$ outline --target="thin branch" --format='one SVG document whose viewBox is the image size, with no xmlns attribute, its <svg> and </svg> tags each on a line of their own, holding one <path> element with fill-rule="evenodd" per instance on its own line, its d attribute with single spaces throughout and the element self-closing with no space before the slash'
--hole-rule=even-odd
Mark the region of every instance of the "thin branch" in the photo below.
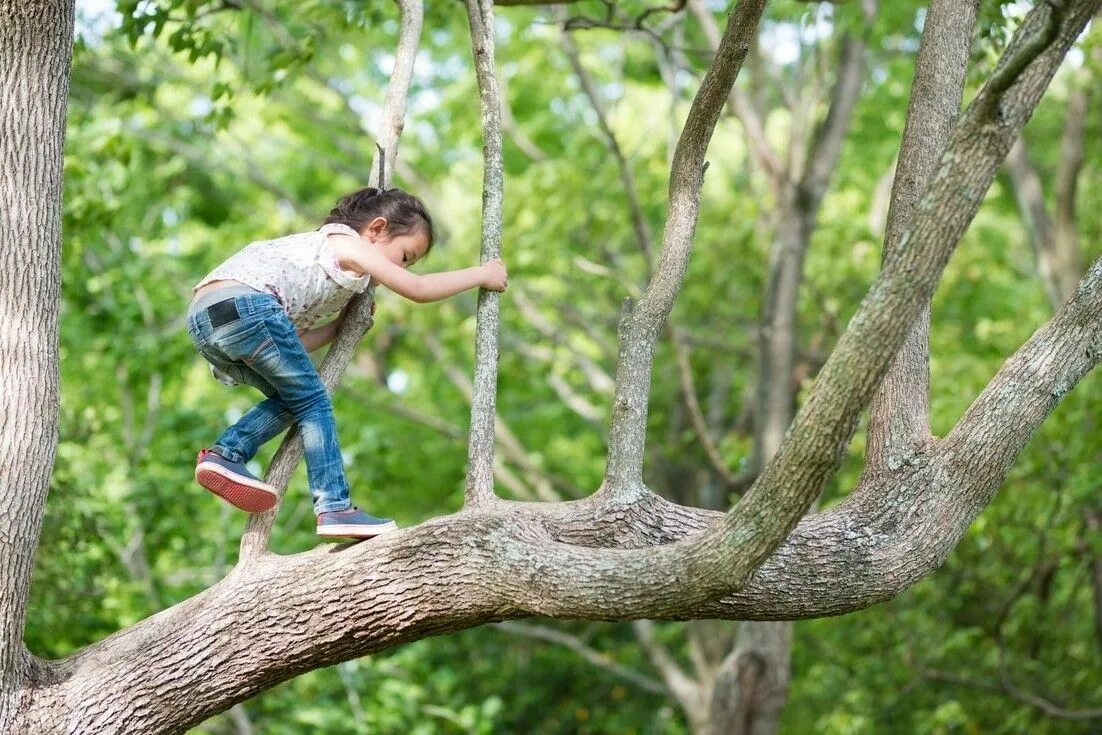
<svg viewBox="0 0 1102 735">
<path fill-rule="evenodd" d="M 395 56 L 395 67 L 388 86 L 383 116 L 384 123 L 376 142 L 391 160 L 396 154 L 398 142 L 404 123 L 405 109 L 422 26 L 423 12 L 421 0 L 398 0 L 401 15 L 398 45 Z M 322 381 L 330 393 L 336 388 L 360 340 L 373 323 L 371 309 L 374 299 L 374 287 L 369 287 L 365 292 L 353 298 L 343 323 L 330 347 L 319 371 Z M 302 441 L 296 426 L 288 433 L 276 453 L 265 477 L 265 481 L 277 488 L 281 501 L 291 476 L 303 456 Z M 239 557 L 244 564 L 267 553 L 271 532 L 279 507 L 278 502 L 276 507 L 264 513 L 251 515 L 242 538 Z M 382 163 L 377 160 L 370 170 L 373 174 Z"/>
<path fill-rule="evenodd" d="M 994 683 L 960 676 L 956 674 L 936 669 L 921 667 L 917 671 L 924 678 L 1003 694 L 1011 698 L 1039 709 L 1047 716 L 1060 719 L 1085 720 L 1102 718 L 1102 708 L 1079 710 L 1067 709 L 1039 696 L 1026 693 L 1006 682 Z"/>
<path fill-rule="evenodd" d="M 484 145 L 483 209 L 481 263 L 501 257 L 502 215 L 504 181 L 501 128 L 501 96 L 496 81 L 493 4 L 491 0 L 465 0 L 469 23 L 480 98 Z M 493 503 L 494 426 L 496 398 L 499 326 L 499 294 L 481 288 L 478 295 L 474 377 L 471 404 L 471 417 L 465 504 L 471 507 Z"/>
<path fill-rule="evenodd" d="M 610 125 L 604 105 L 588 72 L 582 63 L 578 49 L 571 36 L 564 30 L 561 34 L 561 41 L 569 62 L 576 75 L 585 95 L 597 117 L 598 125 L 604 137 L 606 145 L 615 159 L 628 204 L 628 208 L 637 245 L 642 252 L 649 268 L 653 259 L 653 237 L 640 204 L 631 168 L 615 134 Z"/>
<path fill-rule="evenodd" d="M 676 333 L 670 336 L 675 343 L 674 355 L 683 399 L 689 414 L 691 423 L 712 468 L 729 489 L 738 490 L 746 489 L 743 478 L 728 468 L 709 429 L 697 398 L 687 351 Z"/>
<path fill-rule="evenodd" d="M 662 676 L 667 688 L 679 701 L 686 711 L 693 711 L 694 705 L 701 696 L 701 685 L 682 669 L 673 658 L 666 647 L 656 637 L 654 624 L 648 620 L 633 621 L 632 627 L 641 646 L 652 663 Z"/>
</svg>

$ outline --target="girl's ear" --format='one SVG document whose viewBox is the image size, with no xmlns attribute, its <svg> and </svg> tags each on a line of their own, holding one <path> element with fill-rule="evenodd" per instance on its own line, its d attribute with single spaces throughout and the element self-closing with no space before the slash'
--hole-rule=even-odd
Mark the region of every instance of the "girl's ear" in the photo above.
<svg viewBox="0 0 1102 735">
<path fill-rule="evenodd" d="M 363 230 L 363 238 L 373 242 L 384 239 L 387 233 L 389 223 L 385 217 L 374 217 Z"/>
</svg>

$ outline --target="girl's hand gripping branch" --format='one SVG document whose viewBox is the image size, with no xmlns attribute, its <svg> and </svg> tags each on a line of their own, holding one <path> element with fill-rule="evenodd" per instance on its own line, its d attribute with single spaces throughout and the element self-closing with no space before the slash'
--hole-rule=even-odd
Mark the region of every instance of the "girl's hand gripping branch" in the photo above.
<svg viewBox="0 0 1102 735">
<path fill-rule="evenodd" d="M 483 273 L 483 279 L 480 284 L 483 288 L 493 291 L 502 292 L 506 290 L 508 280 L 507 271 L 503 262 L 500 258 L 489 261 L 481 266 Z"/>
</svg>

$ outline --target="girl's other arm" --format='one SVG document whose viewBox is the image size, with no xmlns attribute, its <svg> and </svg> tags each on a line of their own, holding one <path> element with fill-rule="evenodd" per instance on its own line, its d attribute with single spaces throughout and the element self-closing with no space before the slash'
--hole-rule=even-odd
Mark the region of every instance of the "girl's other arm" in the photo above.
<svg viewBox="0 0 1102 735">
<path fill-rule="evenodd" d="M 298 331 L 299 338 L 307 352 L 313 352 L 332 342 L 342 321 L 339 317 L 322 326 Z"/>
<path fill-rule="evenodd" d="M 348 301 L 334 320 L 322 326 L 309 329 L 298 330 L 298 335 L 307 352 L 312 352 L 331 343 L 335 338 L 351 307 L 352 301 Z M 374 317 L 376 305 L 372 300 L 370 312 Z"/>
</svg>

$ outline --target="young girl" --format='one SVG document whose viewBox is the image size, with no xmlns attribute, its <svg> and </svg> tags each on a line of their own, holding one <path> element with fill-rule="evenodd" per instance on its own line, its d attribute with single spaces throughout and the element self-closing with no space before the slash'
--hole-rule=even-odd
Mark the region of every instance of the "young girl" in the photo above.
<svg viewBox="0 0 1102 735">
<path fill-rule="evenodd" d="M 261 446 L 297 421 L 300 429 L 319 536 L 369 538 L 397 528 L 393 520 L 371 516 L 351 504 L 339 447 L 331 401 L 307 353 L 331 342 L 344 316 L 343 309 L 354 294 L 360 293 L 373 281 L 419 303 L 440 300 L 477 286 L 503 292 L 507 284 L 507 271 L 500 259 L 467 269 L 424 275 L 413 274 L 406 269 L 429 253 L 435 237 L 431 217 L 419 199 L 398 189 L 380 190 L 368 187 L 342 197 L 319 230 L 250 244 L 217 267 L 195 286 L 187 317 L 189 336 L 223 382 L 251 384 L 267 396 L 197 456 L 196 478 L 199 484 L 242 510 L 259 513 L 275 506 L 276 491 L 245 468 Z M 340 312 L 339 318 L 314 328 L 319 319 Z"/>
</svg>

